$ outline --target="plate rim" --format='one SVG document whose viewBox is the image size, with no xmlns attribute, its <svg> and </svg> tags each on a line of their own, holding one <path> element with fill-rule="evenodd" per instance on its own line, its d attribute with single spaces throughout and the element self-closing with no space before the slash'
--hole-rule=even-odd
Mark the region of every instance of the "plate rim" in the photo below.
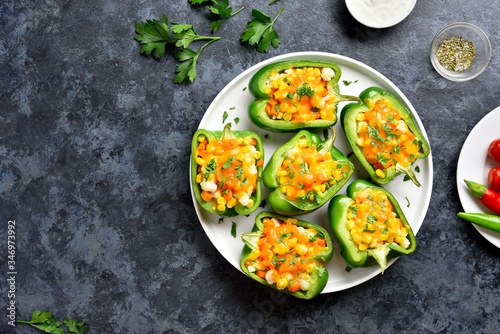
<svg viewBox="0 0 500 334">
<path fill-rule="evenodd" d="M 297 58 L 313 59 L 320 58 L 327 58 L 331 61 L 335 62 L 339 60 L 365 69 L 390 88 L 383 87 L 392 94 L 397 95 L 405 105 L 412 112 L 414 119 L 425 138 L 429 141 L 428 135 L 418 114 L 413 106 L 406 96 L 394 83 L 381 73 L 368 65 L 349 57 L 333 53 L 317 51 L 301 51 L 297 52 L 288 53 L 272 57 L 257 63 L 244 70 L 227 84 L 216 96 L 205 111 L 203 116 L 200 121 L 197 130 L 204 123 L 209 116 L 208 112 L 214 108 L 223 97 L 225 93 L 241 80 L 242 78 L 268 64 L 285 60 L 293 60 Z M 433 164 L 432 149 L 430 149 L 429 155 L 423 161 L 427 162 L 429 178 L 428 182 L 429 188 L 425 195 L 424 201 L 425 211 L 420 222 L 416 228 L 412 228 L 416 236 L 424 221 L 429 208 L 433 185 Z M 352 281 L 340 288 L 327 291 L 323 290 L 322 294 L 345 290 L 361 284 L 382 273 L 380 267 L 372 267 L 368 268 L 359 268 L 357 269 L 366 271 L 366 275 Z M 213 245 L 224 258 L 233 266 L 234 266 L 227 254 L 221 250 L 221 246 L 213 242 L 208 230 L 208 226 L 201 221 L 201 210 L 193 194 L 191 173 L 189 173 L 191 195 L 196 213 L 202 227 L 205 233 Z M 399 258 L 394 258 L 389 261 L 388 266 L 395 262 Z M 237 270 L 244 274 L 240 268 L 236 267 Z M 251 217 L 255 214 L 254 212 Z"/>
</svg>

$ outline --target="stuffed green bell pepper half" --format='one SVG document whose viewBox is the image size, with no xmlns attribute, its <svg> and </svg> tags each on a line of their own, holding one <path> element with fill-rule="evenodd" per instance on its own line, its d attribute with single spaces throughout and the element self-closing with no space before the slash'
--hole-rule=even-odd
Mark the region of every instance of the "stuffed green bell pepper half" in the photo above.
<svg viewBox="0 0 500 334">
<path fill-rule="evenodd" d="M 405 173 L 417 186 L 421 186 L 412 168 L 412 164 L 418 159 L 422 159 L 428 156 L 430 152 L 429 144 L 418 128 L 412 115 L 399 100 L 387 92 L 377 87 L 372 87 L 363 91 L 359 96 L 363 103 L 349 103 L 342 109 L 341 120 L 347 139 L 357 158 L 376 183 L 383 185 L 392 180 L 394 176 L 400 173 Z"/>
<path fill-rule="evenodd" d="M 347 196 L 341 195 L 335 196 L 330 203 L 328 211 L 331 228 L 341 247 L 341 253 L 348 266 L 352 268 L 373 266 L 379 264 L 383 273 L 387 266 L 388 259 L 413 252 L 416 246 L 416 242 L 413 232 L 398 203 L 392 194 L 384 188 L 365 180 L 356 180 L 347 187 Z"/>
<path fill-rule="evenodd" d="M 249 90 L 256 100 L 249 105 L 249 117 L 259 127 L 273 131 L 282 132 L 292 132 L 304 129 L 318 129 L 333 126 L 337 121 L 337 103 L 344 101 L 359 101 L 358 97 L 340 95 L 338 83 L 341 75 L 341 68 L 336 63 L 321 61 L 304 61 L 286 61 L 270 64 L 260 69 L 251 79 L 249 83 Z"/>
<path fill-rule="evenodd" d="M 242 238 L 245 244 L 240 264 L 242 271 L 251 278 L 265 285 L 302 299 L 311 299 L 320 293 L 328 282 L 328 273 L 325 268 L 325 264 L 333 257 L 333 241 L 325 229 L 315 224 L 289 217 L 282 216 L 271 212 L 261 212 L 256 217 L 255 224 L 251 233 L 243 233 Z"/>
<path fill-rule="evenodd" d="M 209 212 L 224 217 L 229 217 L 239 215 L 248 215 L 257 209 L 261 201 L 261 178 L 264 155 L 262 141 L 258 135 L 250 131 L 232 131 L 228 123 L 222 131 L 211 131 L 203 129 L 196 130 L 192 140 L 191 169 L 191 181 L 194 194 L 200 206 Z"/>
<path fill-rule="evenodd" d="M 263 173 L 263 182 L 266 187 L 273 190 L 268 197 L 267 202 L 273 210 L 282 215 L 299 215 L 311 212 L 319 208 L 329 201 L 349 180 L 354 170 L 353 164 L 334 146 L 335 133 L 332 127 L 332 135 L 323 142 L 317 134 L 302 129 L 288 142 L 277 149 L 266 166 Z"/>
</svg>

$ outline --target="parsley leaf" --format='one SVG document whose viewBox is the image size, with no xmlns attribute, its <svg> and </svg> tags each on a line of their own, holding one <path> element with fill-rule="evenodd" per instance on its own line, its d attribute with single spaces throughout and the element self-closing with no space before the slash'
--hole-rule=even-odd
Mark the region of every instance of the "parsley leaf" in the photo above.
<svg viewBox="0 0 500 334">
<path fill-rule="evenodd" d="M 266 14 L 253 8 L 252 13 L 253 19 L 247 23 L 248 27 L 244 31 L 241 37 L 241 42 L 248 42 L 249 45 L 253 45 L 257 44 L 257 51 L 264 53 L 269 51 L 271 45 L 275 48 L 277 48 L 281 42 L 280 38 L 274 29 L 274 24 L 284 9 L 284 6 L 273 20 Z"/>
<path fill-rule="evenodd" d="M 210 0 L 189 0 L 190 3 L 194 5 L 199 4 L 206 3 L 204 2 L 212 1 Z"/>
<path fill-rule="evenodd" d="M 167 44 L 175 44 L 175 40 L 170 33 L 168 26 L 168 19 L 164 13 L 160 20 L 161 21 L 153 20 L 148 20 L 145 22 L 141 22 L 135 21 L 135 27 L 137 35 L 134 38 L 142 44 L 140 52 L 150 56 L 151 52 L 155 58 L 162 58 L 165 54 L 165 48 Z"/>
<path fill-rule="evenodd" d="M 232 13 L 232 7 L 229 7 L 229 5 L 228 0 L 220 0 L 222 1 L 213 0 L 216 6 L 208 6 L 208 8 L 212 13 L 221 17 L 222 19 L 212 23 L 212 24 L 208 27 L 213 28 L 213 33 L 215 33 L 225 20 L 235 15 L 243 9 L 244 7 L 240 8 L 237 12 Z"/>
<path fill-rule="evenodd" d="M 61 323 L 69 329 L 68 333 L 79 334 L 83 334 L 85 330 L 83 326 L 84 326 L 84 322 L 78 322 L 74 319 L 64 318 L 62 323 L 56 320 L 50 312 L 37 310 L 33 312 L 31 321 L 16 321 L 19 323 L 24 323 L 29 324 L 34 327 L 47 333 L 58 334 L 64 334 L 67 332 L 61 327 Z"/>
<path fill-rule="evenodd" d="M 186 24 L 171 23 L 171 34 L 168 24 L 168 19 L 164 13 L 160 21 L 154 20 L 148 20 L 145 22 L 135 22 L 136 34 L 135 39 L 141 43 L 141 53 L 148 55 L 152 53 L 155 58 L 160 58 L 165 56 L 165 48 L 167 44 L 173 44 L 182 49 L 173 56 L 181 62 L 176 69 L 176 75 L 174 78 L 174 83 L 191 83 L 197 75 L 196 68 L 196 63 L 202 50 L 211 43 L 221 38 L 219 37 L 201 36 L 196 33 L 192 25 Z M 197 52 L 187 48 L 193 41 L 208 40 Z"/>
<path fill-rule="evenodd" d="M 235 239 L 237 235 L 236 228 L 237 226 L 235 222 L 233 220 L 231 230 L 231 234 Z"/>
</svg>

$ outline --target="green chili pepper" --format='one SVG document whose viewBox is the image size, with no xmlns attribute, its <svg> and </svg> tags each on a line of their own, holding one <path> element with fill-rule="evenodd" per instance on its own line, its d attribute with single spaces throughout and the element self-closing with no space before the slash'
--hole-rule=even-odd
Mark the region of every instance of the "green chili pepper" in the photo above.
<svg viewBox="0 0 500 334">
<path fill-rule="evenodd" d="M 359 97 L 343 95 L 339 94 L 339 87 L 338 82 L 341 75 L 341 69 L 337 64 L 330 62 L 301 60 L 303 61 L 286 61 L 270 64 L 260 69 L 251 79 L 249 83 L 249 90 L 256 100 L 249 105 L 249 118 L 258 126 L 265 129 L 278 132 L 294 132 L 303 129 L 320 129 L 333 126 L 337 121 L 336 110 L 337 112 L 337 104 L 343 101 L 359 101 Z M 297 68 L 307 67 L 328 68 L 333 70 L 334 74 L 327 82 L 327 88 L 330 94 L 335 96 L 334 100 L 331 104 L 334 108 L 334 120 L 323 120 L 321 118 L 303 123 L 295 123 L 290 120 L 274 119 L 265 111 L 272 97 L 271 93 L 266 93 L 266 88 L 269 84 L 270 77 L 273 72 L 283 72 L 288 69 Z M 302 87 L 296 87 L 298 92 Z M 303 85 L 308 86 L 305 82 Z M 298 93 L 296 95 L 303 95 Z"/>
<path fill-rule="evenodd" d="M 330 236 L 324 228 L 312 223 L 268 212 L 261 212 L 256 216 L 255 223 L 251 233 L 242 233 L 242 239 L 245 244 L 242 253 L 240 267 L 245 274 L 262 284 L 302 299 L 311 299 L 320 293 L 326 285 L 328 280 L 328 273 L 324 265 L 332 259 L 334 246 Z M 298 226 L 297 230 L 290 229 L 279 235 L 272 245 L 265 246 L 261 249 L 258 244 L 259 239 L 264 238 L 266 233 L 264 223 L 268 218 L 273 219 L 273 223 L 286 223 Z M 297 241 L 292 242 L 292 238 L 300 240 L 304 239 L 304 233 L 308 233 L 305 237 L 308 242 L 313 242 L 319 238 L 324 239 L 324 245 L 318 253 L 311 256 L 299 250 L 305 245 Z M 265 275 L 271 276 L 272 271 L 282 277 L 287 277 L 291 284 L 285 283 L 286 287 L 273 280 L 268 281 Z M 292 283 L 298 279 L 302 279 L 307 282 L 299 289 L 293 289 Z M 271 254 L 275 248 L 282 248 L 278 253 Z M 266 261 L 266 255 L 272 255 L 271 261 Z M 306 231 L 297 231 L 302 228 L 306 230 L 311 229 L 316 232 Z"/>
<path fill-rule="evenodd" d="M 277 149 L 266 166 L 263 173 L 263 182 L 266 187 L 273 190 L 268 197 L 267 201 L 273 210 L 283 215 L 299 215 L 308 213 L 318 209 L 326 203 L 347 183 L 354 171 L 354 165 L 334 146 L 335 132 L 332 127 L 332 134 L 328 139 L 323 142 L 317 134 L 304 130 L 299 132 L 288 142 Z M 298 184 L 299 188 L 305 195 L 298 196 L 294 199 L 288 198 L 282 190 L 285 185 L 280 183 L 281 174 L 287 173 L 285 180 L 303 180 L 304 176 L 313 178 L 311 171 L 313 167 L 304 162 L 296 164 L 300 169 L 290 168 L 280 169 L 292 150 L 296 150 L 296 144 L 305 141 L 307 149 L 314 146 L 321 155 L 329 151 L 332 160 L 337 162 L 337 167 L 342 170 L 340 178 L 337 179 L 330 175 L 328 180 L 323 183 L 325 189 L 319 191 L 311 190 L 311 187 L 306 188 L 303 183 Z M 300 189 L 301 185 L 304 189 Z"/>
<path fill-rule="evenodd" d="M 393 109 L 400 115 L 410 131 L 415 135 L 415 140 L 412 142 L 420 147 L 418 154 L 412 158 L 416 159 L 422 159 L 428 156 L 430 152 L 430 148 L 428 142 L 418 128 L 412 115 L 398 99 L 382 89 L 376 87 L 372 87 L 363 91 L 359 96 L 363 103 L 350 103 L 343 107 L 341 114 L 341 122 L 350 145 L 359 161 L 369 174 L 373 181 L 379 184 L 385 184 L 392 180 L 398 173 L 405 173 L 417 186 L 421 186 L 412 169 L 412 162 L 404 168 L 396 159 L 396 163 L 388 168 L 380 169 L 379 175 L 377 175 L 377 170 L 372 163 L 367 160 L 362 151 L 358 142 L 358 115 L 373 110 L 373 107 L 377 101 L 388 101 Z M 388 131 L 388 137 L 381 137 L 377 129 L 373 129 L 373 135 L 372 142 L 366 145 L 377 146 L 386 152 L 382 151 L 379 162 L 384 165 L 392 158 L 386 158 L 388 153 L 392 154 L 395 152 L 387 152 L 387 143 L 393 138 L 400 142 L 400 137 L 395 133 L 390 133 L 388 124 L 383 124 L 381 128 Z M 395 147 L 398 151 L 405 148 Z"/>
<path fill-rule="evenodd" d="M 231 131 L 230 125 L 226 124 L 223 131 L 212 131 L 200 129 L 195 132 L 192 141 L 191 152 L 191 179 L 193 191 L 196 199 L 200 206 L 209 212 L 216 214 L 222 217 L 229 217 L 239 215 L 247 215 L 255 211 L 259 206 L 261 202 L 262 192 L 261 187 L 262 163 L 264 159 L 264 150 L 262 142 L 260 138 L 256 133 L 249 131 Z M 234 139 L 236 142 L 247 137 L 254 138 L 256 142 L 255 149 L 261 154 L 255 159 L 257 174 L 257 179 L 254 191 L 249 198 L 254 204 L 246 206 L 240 203 L 240 198 L 235 202 L 238 204 L 231 207 L 226 199 L 225 210 L 219 210 L 216 203 L 211 202 L 217 201 L 217 197 L 222 197 L 237 198 L 238 194 L 231 194 L 232 190 L 227 187 L 227 183 L 235 182 L 241 185 L 245 185 L 249 181 L 243 177 L 243 162 L 236 156 L 232 156 L 226 161 L 217 161 L 213 159 L 204 167 L 204 172 L 196 160 L 200 158 L 198 155 L 198 148 L 200 143 L 200 139 L 206 139 L 209 143 L 214 140 L 225 139 Z M 211 173 L 216 175 L 214 184 L 209 185 L 217 189 L 212 189 L 213 198 L 207 201 L 202 198 L 202 190 L 201 181 L 210 178 Z M 231 172 L 223 174 L 223 170 L 229 171 L 231 167 Z M 201 173 L 202 180 L 197 180 L 200 176 Z"/>
<path fill-rule="evenodd" d="M 478 213 L 468 213 L 460 212 L 456 215 L 461 218 L 473 223 L 477 225 L 496 232 L 500 232 L 500 217 L 495 215 Z"/>
<path fill-rule="evenodd" d="M 330 202 L 328 210 L 330 224 L 334 234 L 339 242 L 342 251 L 341 254 L 350 268 L 367 267 L 379 264 L 383 273 L 387 266 L 388 259 L 405 254 L 410 254 L 415 250 L 416 242 L 413 232 L 397 201 L 389 191 L 366 180 L 356 180 L 347 187 L 347 196 L 341 195 L 335 196 Z M 374 248 L 368 248 L 365 250 L 361 250 L 358 244 L 353 240 L 353 236 L 348 227 L 348 209 L 352 205 L 351 209 L 355 212 L 361 207 L 355 201 L 356 196 L 367 188 L 370 188 L 376 191 L 381 191 L 386 195 L 392 206 L 397 218 L 401 219 L 402 222 L 407 231 L 406 237 L 409 242 L 408 247 L 404 248 L 396 242 L 390 242 L 384 241 Z M 367 221 L 377 224 L 384 224 L 388 227 L 382 233 L 386 232 L 389 237 L 392 233 L 388 226 L 389 221 L 377 221 L 378 217 L 377 213 L 371 208 L 367 217 Z M 368 226 L 363 227 L 363 232 L 372 232 Z M 360 218 L 357 212 L 353 219 Z"/>
</svg>

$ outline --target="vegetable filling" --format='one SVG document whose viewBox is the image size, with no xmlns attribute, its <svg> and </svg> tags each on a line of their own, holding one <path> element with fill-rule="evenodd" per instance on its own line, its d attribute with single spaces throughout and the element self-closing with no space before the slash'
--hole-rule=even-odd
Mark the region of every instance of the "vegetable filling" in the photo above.
<svg viewBox="0 0 500 334">
<path fill-rule="evenodd" d="M 397 110 L 391 107 L 390 101 L 384 100 L 385 101 L 378 100 L 371 111 L 357 114 L 357 128 L 358 136 L 357 143 L 366 159 L 376 170 L 377 177 L 385 177 L 384 169 L 387 169 L 398 164 L 403 167 L 411 165 L 417 158 L 422 146 L 422 144 L 409 129 L 405 122 Z"/>
<path fill-rule="evenodd" d="M 313 257 L 327 249 L 325 240 L 322 234 L 312 228 L 306 228 L 296 225 L 296 219 L 288 218 L 285 222 L 275 218 L 267 218 L 263 220 L 264 229 L 260 238 L 257 243 L 258 247 L 249 256 L 245 264 L 249 271 L 254 273 L 261 278 L 266 280 L 268 284 L 276 284 L 277 289 L 281 290 L 286 289 L 292 292 L 309 290 L 312 281 L 310 274 L 316 268 L 324 271 L 324 267 L 317 265 Z"/>
<path fill-rule="evenodd" d="M 397 218 L 396 214 L 393 210 L 393 206 L 384 192 L 379 190 L 375 191 L 371 188 L 367 188 L 356 195 L 354 204 L 350 205 L 347 214 L 347 227 L 353 240 L 361 251 L 378 248 L 386 244 L 395 242 L 400 246 L 406 249 L 410 246 L 410 242 L 407 237 L 408 232 L 401 219 Z"/>
<path fill-rule="evenodd" d="M 225 139 L 212 140 L 208 142 L 205 136 L 199 136 L 196 161 L 198 165 L 198 173 L 196 177 L 196 181 L 202 189 L 201 196 L 205 202 L 211 202 L 214 210 L 222 211 L 240 204 L 246 207 L 252 207 L 255 203 L 251 197 L 255 191 L 258 175 L 257 167 L 263 165 L 262 154 L 256 148 L 257 143 L 256 139 L 249 136 L 244 138 L 232 139 Z"/>
<path fill-rule="evenodd" d="M 328 88 L 327 83 L 335 76 L 335 72 L 330 68 L 305 67 L 303 68 L 293 68 L 280 72 L 276 71 L 271 74 L 268 84 L 265 88 L 265 93 L 272 96 L 267 106 L 266 111 L 269 116 L 274 119 L 289 121 L 293 123 L 306 123 L 318 119 L 333 121 L 336 119 L 335 108 L 332 104 L 335 100 L 336 96 L 334 92 Z"/>
<path fill-rule="evenodd" d="M 308 147 L 305 139 L 300 139 L 289 152 L 279 169 L 277 174 L 281 192 L 290 200 L 295 200 L 308 201 L 317 203 L 321 201 L 326 190 L 343 178 L 349 173 L 349 166 L 339 166 L 337 161 L 333 160 L 330 152 L 317 151 L 316 146 Z"/>
</svg>

